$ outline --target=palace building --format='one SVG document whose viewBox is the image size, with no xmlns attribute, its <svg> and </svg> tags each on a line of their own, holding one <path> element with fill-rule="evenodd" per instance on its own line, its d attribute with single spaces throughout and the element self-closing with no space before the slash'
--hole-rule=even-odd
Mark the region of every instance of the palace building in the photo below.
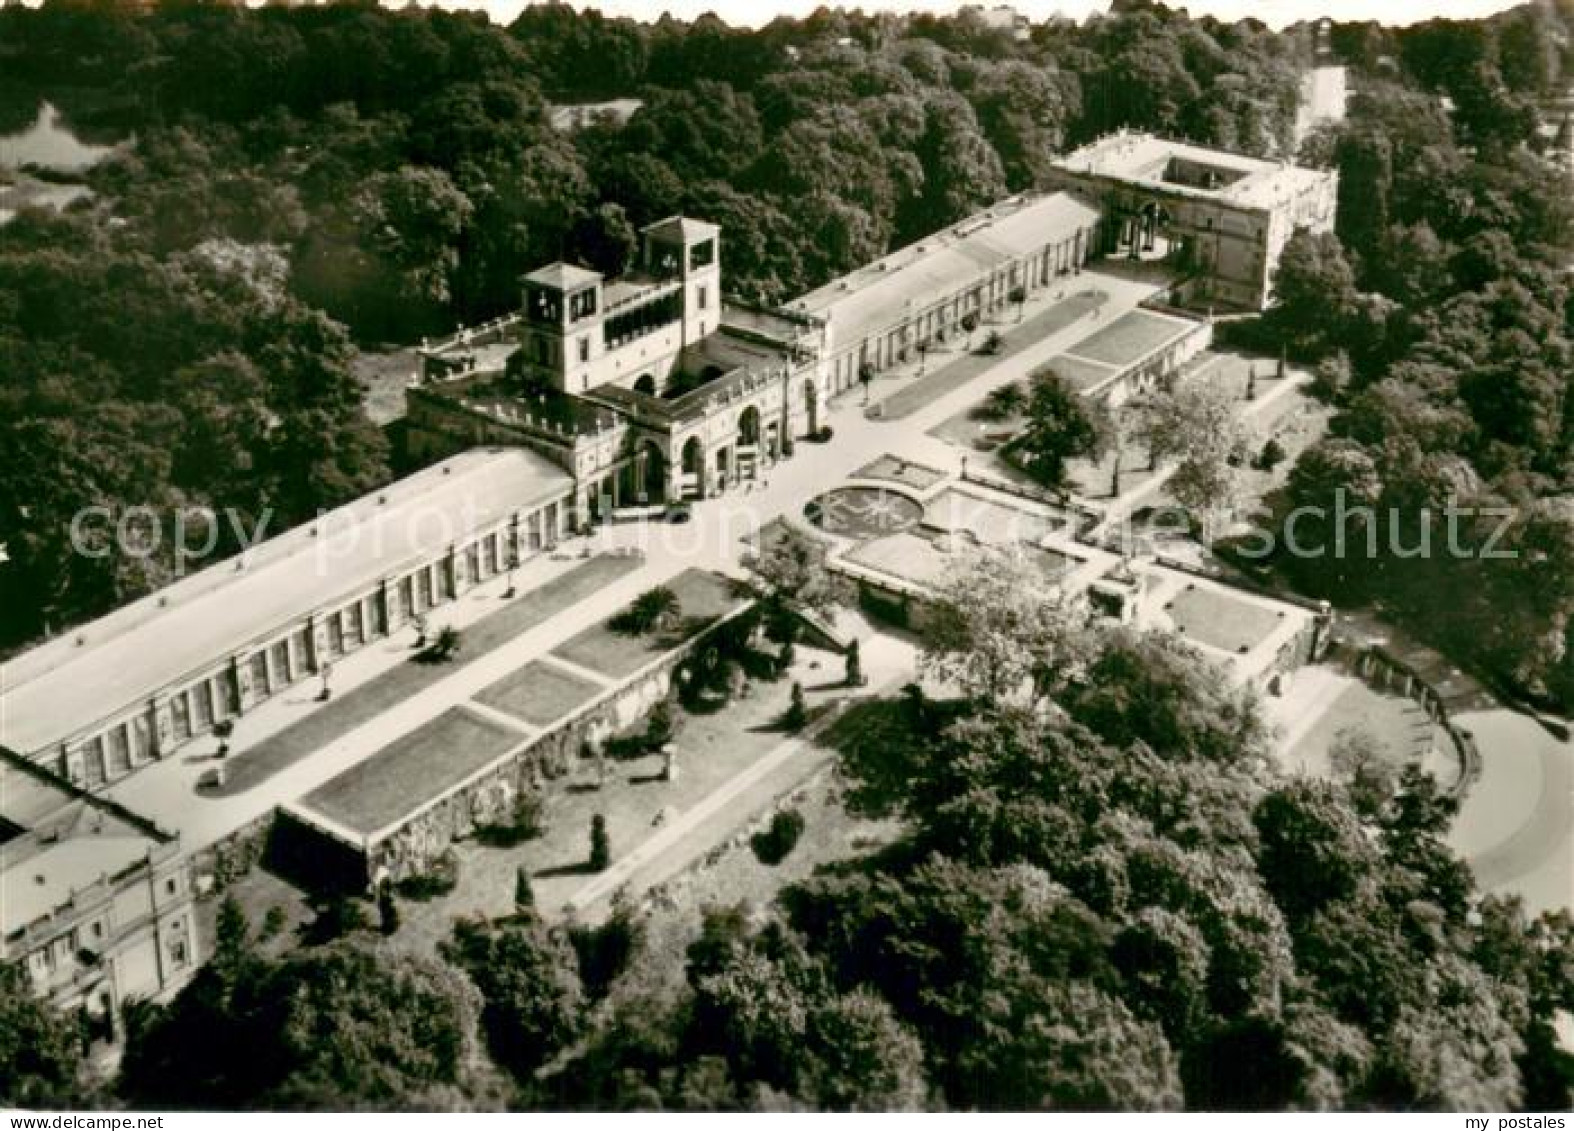
<svg viewBox="0 0 1574 1131">
<path fill-rule="evenodd" d="M 97 789 L 237 720 L 255 705 L 320 675 L 332 661 L 390 635 L 475 585 L 554 545 L 572 523 L 573 478 L 529 450 L 481 448 L 453 457 L 199 572 L 0 665 L 4 701 L 0 716 L 0 742 L 82 788 Z"/>
<path fill-rule="evenodd" d="M 1053 162 L 1050 182 L 1093 203 L 1104 216 L 1100 254 L 1167 259 L 1177 271 L 1176 295 L 1192 305 L 1262 310 L 1270 303 L 1274 273 L 1284 246 L 1298 227 L 1317 232 L 1333 230 L 1337 201 L 1337 173 L 1257 158 L 1123 130 L 1077 150 Z"/>
<path fill-rule="evenodd" d="M 237 719 L 254 705 L 319 674 L 332 663 L 619 509 L 708 497 L 756 477 L 807 437 L 823 438 L 829 400 L 942 341 L 970 341 L 988 317 L 1044 289 L 1069 289 L 1067 280 L 1100 254 L 1168 251 L 1184 271 L 1187 297 L 1260 308 L 1267 300 L 1275 261 L 1294 227 L 1332 224 L 1335 176 L 1128 133 L 1079 149 L 1057 165 L 1065 191 L 1017 195 L 770 310 L 723 299 L 723 231 L 704 220 L 676 216 L 644 228 L 635 268 L 617 278 L 562 262 L 525 275 L 517 313 L 424 346 L 407 394 L 406 442 L 410 455 L 435 465 L 1 664 L 0 742 L 77 786 L 95 790 Z M 1056 367 L 1086 393 L 1114 399 L 1174 368 L 1206 343 L 1207 323 L 1144 313 L 1141 356 L 1058 357 Z"/>
<path fill-rule="evenodd" d="M 795 439 L 818 434 L 827 400 L 947 337 L 969 334 L 984 316 L 1081 269 L 1100 243 L 1098 210 L 1064 193 L 1012 197 L 916 244 L 900 249 L 775 310 L 722 301 L 721 230 L 685 216 L 671 218 L 644 229 L 638 269 L 614 281 L 579 266 L 556 263 L 525 276 L 520 314 L 423 348 L 420 380 L 408 392 L 409 439 L 416 454 L 430 457 L 478 443 L 511 444 L 537 451 L 573 474 L 579 487 L 575 513 L 592 520 L 617 507 L 708 496 L 756 475 Z"/>
<path fill-rule="evenodd" d="M 83 1011 L 94 1038 L 113 1039 L 121 1005 L 129 999 L 160 1000 L 185 983 L 198 966 L 198 944 L 190 869 L 176 837 L 58 777 L 43 768 L 0 748 L 0 960 L 22 964 L 38 994 L 62 1009 Z"/>
</svg>

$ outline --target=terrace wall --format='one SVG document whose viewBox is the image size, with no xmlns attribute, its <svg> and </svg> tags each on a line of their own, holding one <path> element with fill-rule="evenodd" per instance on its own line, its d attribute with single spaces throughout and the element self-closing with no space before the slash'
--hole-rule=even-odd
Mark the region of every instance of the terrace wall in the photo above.
<svg viewBox="0 0 1574 1131">
<path fill-rule="evenodd" d="M 568 775 L 585 751 L 600 747 L 606 740 L 640 722 L 655 703 L 670 694 L 676 669 L 726 624 L 748 613 L 748 604 L 719 619 L 688 640 L 551 725 L 526 746 L 507 755 L 402 821 L 368 836 L 357 846 L 311 820 L 308 814 L 282 812 L 281 849 L 288 857 L 335 859 L 336 886 L 374 885 L 386 880 L 397 882 L 423 874 L 451 844 L 486 827 L 508 824 L 520 792 L 542 792 L 548 783 Z M 359 856 L 359 866 L 346 865 L 345 860 Z"/>
</svg>

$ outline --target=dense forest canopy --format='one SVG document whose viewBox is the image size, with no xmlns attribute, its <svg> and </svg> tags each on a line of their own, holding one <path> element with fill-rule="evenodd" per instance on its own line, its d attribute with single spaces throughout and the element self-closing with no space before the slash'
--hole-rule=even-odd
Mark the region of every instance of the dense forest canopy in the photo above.
<svg viewBox="0 0 1574 1131">
<path fill-rule="evenodd" d="M 1535 5 L 1478 24 L 1434 21 L 1395 33 L 1367 25 L 1336 27 L 1331 40 L 1360 70 L 1345 122 L 1320 128 L 1304 143 L 1302 159 L 1340 170 L 1338 234 L 1297 238 L 1286 251 L 1276 284 L 1278 304 L 1257 335 L 1317 365 L 1321 392 L 1339 408 L 1330 437 L 1299 460 L 1281 507 L 1370 507 L 1376 518 L 1346 534 L 1351 542 L 1378 548 L 1339 559 L 1285 557 L 1283 567 L 1297 584 L 1346 606 L 1378 601 L 1411 627 L 1507 689 L 1567 708 L 1574 695 L 1574 301 L 1574 188 L 1567 166 L 1543 153 L 1562 111 L 1542 111 L 1542 100 L 1568 90 L 1569 8 Z M 1444 511 L 1459 508 L 1464 556 L 1448 550 Z M 1316 523 L 1315 546 L 1330 548 L 1337 536 L 1332 518 Z"/>
</svg>

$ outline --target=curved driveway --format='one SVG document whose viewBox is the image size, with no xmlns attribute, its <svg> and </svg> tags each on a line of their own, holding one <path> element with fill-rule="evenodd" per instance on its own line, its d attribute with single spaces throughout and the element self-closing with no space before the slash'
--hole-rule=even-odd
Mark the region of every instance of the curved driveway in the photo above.
<svg viewBox="0 0 1574 1131">
<path fill-rule="evenodd" d="M 1482 775 L 1468 792 L 1449 841 L 1469 861 L 1483 890 L 1520 893 L 1532 914 L 1547 908 L 1574 906 L 1574 743 L 1558 741 L 1530 718 L 1507 710 L 1460 713 L 1455 722 L 1475 735 L 1481 753 Z"/>
</svg>

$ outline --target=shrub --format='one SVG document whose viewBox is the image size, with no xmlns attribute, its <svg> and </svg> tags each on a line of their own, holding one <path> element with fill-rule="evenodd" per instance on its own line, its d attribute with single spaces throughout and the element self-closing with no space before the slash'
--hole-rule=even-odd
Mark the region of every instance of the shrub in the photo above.
<svg viewBox="0 0 1574 1131">
<path fill-rule="evenodd" d="M 1258 470 L 1271 471 L 1286 458 L 1286 453 L 1276 438 L 1270 438 L 1264 445 L 1255 462 Z"/>
<path fill-rule="evenodd" d="M 438 632 L 434 639 L 417 654 L 417 659 L 424 663 L 444 663 L 452 660 L 459 651 L 462 641 L 460 631 L 452 626 L 444 626 Z"/>
<path fill-rule="evenodd" d="M 775 866 L 787 857 L 795 847 L 806 827 L 806 822 L 801 813 L 793 809 L 785 809 L 774 814 L 767 828 L 756 833 L 751 839 L 751 845 L 756 856 L 764 865 Z"/>
<path fill-rule="evenodd" d="M 998 331 L 991 330 L 980 347 L 980 352 L 987 355 L 995 355 L 999 353 L 1003 345 L 1003 339 Z"/>
<path fill-rule="evenodd" d="M 614 631 L 631 635 L 643 635 L 652 631 L 665 629 L 676 620 L 681 610 L 679 599 L 674 591 L 666 586 L 657 586 L 642 593 L 626 608 L 611 619 L 608 624 Z"/>
<path fill-rule="evenodd" d="M 381 932 L 385 937 L 397 933 L 401 924 L 401 917 L 391 884 L 385 882 L 378 886 L 377 897 L 377 904 L 379 915 L 379 924 Z"/>
<path fill-rule="evenodd" d="M 342 895 L 330 898 L 319 908 L 316 916 L 305 933 L 305 941 L 311 945 L 323 945 L 368 928 L 369 924 L 365 906 L 359 899 Z"/>
<path fill-rule="evenodd" d="M 664 697 L 654 705 L 647 716 L 644 740 L 646 749 L 652 751 L 659 750 L 674 738 L 676 730 L 671 702 Z M 699 683 L 696 678 L 690 682 Z"/>
<path fill-rule="evenodd" d="M 491 846 L 506 847 L 516 845 L 540 835 L 544 830 L 544 801 L 533 788 L 521 788 L 515 796 L 507 819 L 478 830 L 478 839 Z"/>
<path fill-rule="evenodd" d="M 1012 382 L 994 390 L 980 403 L 970 410 L 969 415 L 972 419 L 997 422 L 1019 414 L 1025 409 L 1027 402 L 1027 395 L 1020 382 Z"/>
<path fill-rule="evenodd" d="M 819 443 L 828 443 L 833 437 L 834 431 L 830 425 L 822 425 L 814 434 L 813 438 Z"/>
<path fill-rule="evenodd" d="M 516 912 L 534 912 L 536 905 L 535 895 L 528 871 L 523 865 L 516 869 L 516 878 L 514 894 L 514 901 Z"/>
<path fill-rule="evenodd" d="M 844 675 L 847 686 L 852 687 L 862 686 L 866 683 L 861 664 L 861 649 L 859 643 L 856 639 L 850 642 L 845 655 L 845 664 Z"/>
<path fill-rule="evenodd" d="M 803 689 L 800 683 L 795 682 L 792 686 L 790 704 L 783 718 L 783 724 L 786 729 L 794 731 L 801 730 L 806 724 L 808 720 L 808 714 Z"/>
<path fill-rule="evenodd" d="M 460 867 L 457 855 L 450 848 L 444 850 L 432 863 L 426 872 L 406 878 L 396 885 L 398 894 L 415 901 L 426 901 L 451 892 L 457 887 L 460 876 Z"/>
<path fill-rule="evenodd" d="M 645 936 L 645 922 L 624 902 L 618 901 L 607 921 L 599 927 L 577 926 L 571 928 L 569 937 L 577 956 L 581 980 L 589 996 L 597 1000 L 604 998 L 614 983 L 629 967 L 634 957 L 641 949 Z"/>
<path fill-rule="evenodd" d="M 271 905 L 265 915 L 262 923 L 260 936 L 264 941 L 270 940 L 280 934 L 286 925 L 287 917 L 285 910 L 281 905 Z"/>
<path fill-rule="evenodd" d="M 604 871 L 611 862 L 610 840 L 604 815 L 598 813 L 594 815 L 591 823 L 589 866 L 592 871 L 599 872 Z"/>
</svg>

